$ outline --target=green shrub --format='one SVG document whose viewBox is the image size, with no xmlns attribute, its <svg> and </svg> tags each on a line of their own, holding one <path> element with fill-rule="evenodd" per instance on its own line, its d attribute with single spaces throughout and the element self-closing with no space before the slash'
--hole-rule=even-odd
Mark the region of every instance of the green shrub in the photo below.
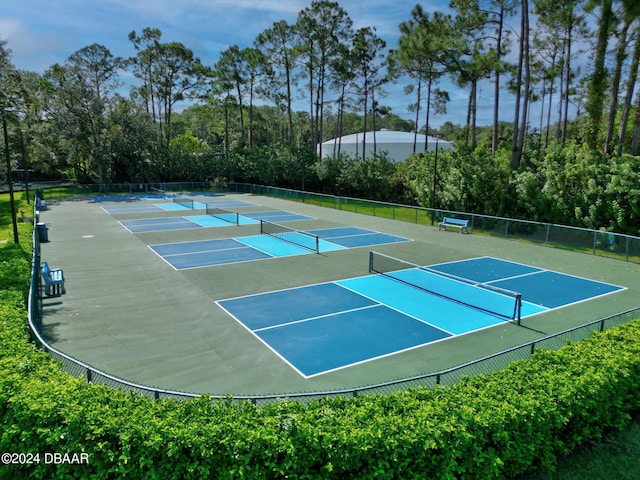
<svg viewBox="0 0 640 480">
<path fill-rule="evenodd" d="M 388 395 L 325 399 L 307 404 L 286 401 L 261 408 L 247 402 L 239 404 L 203 397 L 188 401 L 154 400 L 102 386 L 93 385 L 62 372 L 59 365 L 30 342 L 26 321 L 24 278 L 28 278 L 28 260 L 21 249 L 7 245 L 0 249 L 0 278 L 5 287 L 0 293 L 0 452 L 88 454 L 88 463 L 9 465 L 0 470 L 0 478 L 156 478 L 160 479 L 241 478 L 392 478 L 485 479 L 510 477 L 535 469 L 554 470 L 557 458 L 585 442 L 600 438 L 609 430 L 623 428 L 640 409 L 640 319 L 555 351 L 539 351 L 528 360 L 516 362 L 499 372 L 465 379 L 450 387 L 418 388 Z M 14 278 L 6 272 L 16 267 Z"/>
</svg>

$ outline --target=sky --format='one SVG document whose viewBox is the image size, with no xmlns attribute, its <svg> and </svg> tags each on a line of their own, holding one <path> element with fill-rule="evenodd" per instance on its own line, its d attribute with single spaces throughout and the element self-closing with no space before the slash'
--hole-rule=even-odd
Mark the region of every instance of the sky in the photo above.
<svg viewBox="0 0 640 480">
<path fill-rule="evenodd" d="M 139 34 L 145 27 L 160 28 L 163 42 L 180 42 L 193 51 L 205 65 L 213 66 L 222 51 L 235 44 L 241 48 L 250 47 L 257 36 L 277 21 L 284 20 L 294 24 L 299 12 L 311 4 L 311 0 L 53 0 L 15 0 L 4 4 L 0 12 L 0 40 L 5 40 L 12 53 L 12 62 L 16 68 L 41 73 L 56 63 L 62 63 L 72 54 L 83 47 L 96 43 L 106 46 L 114 56 L 127 57 L 135 55 L 132 43 L 128 39 L 128 34 L 134 30 Z M 388 0 L 338 0 L 339 5 L 347 11 L 354 24 L 354 29 L 367 26 L 374 26 L 378 35 L 385 40 L 388 49 L 397 48 L 400 23 L 409 19 L 416 1 Z M 446 121 L 463 125 L 466 120 L 467 91 L 445 81 L 439 87 L 449 91 L 451 100 L 448 106 L 448 113 L 432 117 L 431 124 L 436 128 Z M 415 118 L 406 105 L 415 101 L 415 96 L 404 95 L 403 89 L 411 80 L 401 80 L 397 84 L 387 86 L 387 96 L 379 101 L 383 105 L 390 106 L 393 113 L 407 119 Z M 492 121 L 493 84 L 486 80 L 480 87 L 478 125 L 489 125 Z M 446 10 L 449 0 L 429 0 L 421 2 L 425 11 Z M 513 102 L 505 97 L 501 120 L 512 121 Z M 134 80 L 125 76 L 120 79 L 125 82 Z M 301 102 L 300 110 L 306 109 Z"/>
</svg>

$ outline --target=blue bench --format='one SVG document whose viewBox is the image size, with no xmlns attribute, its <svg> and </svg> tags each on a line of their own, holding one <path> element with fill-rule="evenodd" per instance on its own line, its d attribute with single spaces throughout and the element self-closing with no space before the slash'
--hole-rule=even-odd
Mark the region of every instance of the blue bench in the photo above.
<svg viewBox="0 0 640 480">
<path fill-rule="evenodd" d="M 438 230 L 445 230 L 449 227 L 458 228 L 461 234 L 464 233 L 468 233 L 468 225 L 469 221 L 467 220 L 445 217 L 441 223 L 439 223 Z"/>
<path fill-rule="evenodd" d="M 45 284 L 45 292 L 47 296 L 58 294 L 65 294 L 64 277 L 63 270 L 59 268 L 51 269 L 47 262 L 42 262 L 42 274 Z"/>
</svg>

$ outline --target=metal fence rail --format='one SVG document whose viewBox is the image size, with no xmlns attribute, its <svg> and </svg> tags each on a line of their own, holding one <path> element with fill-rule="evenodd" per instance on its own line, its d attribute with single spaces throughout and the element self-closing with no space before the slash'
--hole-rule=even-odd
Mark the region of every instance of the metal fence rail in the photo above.
<svg viewBox="0 0 640 480">
<path fill-rule="evenodd" d="M 353 397 L 366 394 L 387 394 L 412 387 L 454 384 L 463 377 L 484 374 L 502 369 L 514 361 L 527 359 L 538 349 L 557 350 L 570 341 L 580 341 L 596 331 L 600 332 L 640 317 L 640 306 L 635 308 L 610 316 L 475 360 L 443 371 L 399 379 L 383 383 L 347 389 L 329 391 L 259 395 L 210 394 L 211 398 L 230 399 L 237 402 L 250 401 L 258 405 L 265 405 L 284 399 L 302 401 L 308 401 L 335 396 Z M 41 279 L 41 265 L 39 236 L 35 227 L 35 217 L 34 213 L 33 253 L 28 312 L 28 321 L 33 340 L 40 347 L 61 363 L 63 370 L 77 377 L 83 377 L 87 382 L 105 385 L 156 399 L 172 398 L 182 400 L 201 396 L 199 394 L 162 389 L 133 383 L 97 369 L 49 345 L 42 335 L 42 309 L 43 287 Z M 552 230 L 557 228 L 570 238 L 577 238 L 581 235 L 573 231 L 582 231 L 586 237 L 601 232 L 530 222 L 509 220 L 517 223 L 537 225 L 531 232 L 539 232 L 541 224 L 547 241 Z M 316 198 L 318 194 L 277 189 L 278 196 L 302 195 L 300 200 Z M 368 202 L 359 205 L 367 205 L 366 209 L 377 208 L 382 209 L 397 208 L 393 205 Z M 627 246 L 636 241 L 640 242 L 640 238 L 616 235 Z M 245 186 L 241 188 L 258 189 L 263 196 L 268 188 L 272 194 L 276 191 L 273 187 Z M 336 204 L 347 205 L 350 200 L 340 197 L 331 197 Z M 479 222 L 498 217 L 467 215 Z M 430 210 L 410 207 L 422 216 L 427 216 Z M 503 222 L 505 235 L 509 233 L 509 227 Z M 638 262 L 638 252 L 636 256 L 626 260 Z M 504 222 L 509 219 L 497 219 Z M 640 243 L 634 247 L 640 249 Z M 400 206 L 403 210 L 409 207 Z"/>
<path fill-rule="evenodd" d="M 368 215 L 426 225 L 436 225 L 442 218 L 447 217 L 469 220 L 469 230 L 477 233 L 530 242 L 556 248 L 563 248 L 632 262 L 640 264 L 640 237 L 592 229 L 477 214 L 413 206 L 316 193 L 268 186 L 240 183 L 229 183 L 228 190 L 239 193 L 249 193 L 285 199 Z"/>
<path fill-rule="evenodd" d="M 153 188 L 171 192 L 217 192 L 226 191 L 238 193 L 249 193 L 285 199 L 368 215 L 426 225 L 436 225 L 444 216 L 469 220 L 470 230 L 477 233 L 540 244 L 551 247 L 568 249 L 627 261 L 640 264 L 640 237 L 600 230 L 493 216 L 414 206 L 325 194 L 262 185 L 243 183 L 231 183 L 220 185 L 209 182 L 166 182 L 150 184 L 107 184 L 100 193 L 97 185 L 66 186 L 62 188 L 38 189 L 39 194 L 44 198 L 59 198 L 75 194 L 82 195 L 102 193 L 132 194 L 153 192 Z"/>
</svg>

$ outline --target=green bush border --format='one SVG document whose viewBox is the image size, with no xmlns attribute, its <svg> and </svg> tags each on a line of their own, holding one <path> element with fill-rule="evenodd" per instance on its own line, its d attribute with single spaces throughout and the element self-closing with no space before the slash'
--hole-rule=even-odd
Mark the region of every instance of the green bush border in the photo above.
<svg viewBox="0 0 640 480">
<path fill-rule="evenodd" d="M 30 342 L 25 306 L 31 259 L 24 246 L 7 244 L 0 248 L 0 453 L 41 454 L 39 462 L 1 466 L 1 478 L 112 478 L 116 477 L 169 479 L 234 478 L 498 478 L 511 477 L 536 469 L 553 470 L 558 457 L 589 441 L 600 439 L 609 429 L 623 429 L 640 409 L 640 319 L 553 351 L 541 351 L 494 374 L 467 378 L 452 386 L 413 389 L 384 396 L 326 399 L 305 404 L 288 401 L 263 407 L 214 400 L 206 396 L 188 401 L 162 400 L 158 401 L 102 386 L 93 385 L 62 372 L 58 363 Z M 88 455 L 82 464 L 44 462 L 44 453 Z"/>
</svg>

